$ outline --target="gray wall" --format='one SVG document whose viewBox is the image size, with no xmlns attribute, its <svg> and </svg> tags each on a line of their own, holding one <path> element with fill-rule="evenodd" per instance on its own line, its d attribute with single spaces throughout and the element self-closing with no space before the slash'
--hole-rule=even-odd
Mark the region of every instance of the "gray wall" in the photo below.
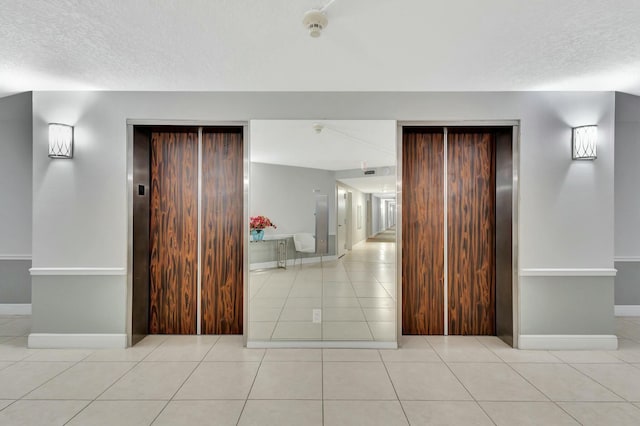
<svg viewBox="0 0 640 426">
<path fill-rule="evenodd" d="M 0 304 L 31 304 L 31 281 L 28 270 L 31 266 L 32 184 L 32 93 L 28 92 L 7 97 L 0 99 L 0 202 L 1 206 L 0 211 Z"/>
<path fill-rule="evenodd" d="M 617 274 L 615 282 L 615 305 L 640 305 L 640 168 L 637 163 L 640 158 L 640 97 L 616 92 L 615 99 L 615 252 Z"/>
<path fill-rule="evenodd" d="M 612 268 L 614 248 L 614 94 L 610 92 L 408 93 L 268 93 L 94 92 L 34 92 L 33 143 L 34 182 L 33 259 L 34 267 L 126 268 L 127 226 L 127 176 L 126 161 L 127 119 L 214 120 L 289 119 L 313 119 L 319 117 L 338 119 L 381 119 L 438 121 L 449 120 L 521 120 L 520 173 L 519 259 L 521 268 L 544 270 L 567 268 L 587 271 L 593 268 Z M 523 331 L 542 329 L 549 314 L 558 320 L 558 330 L 563 320 L 584 316 L 591 307 L 575 304 L 559 307 L 529 306 L 529 300 L 521 298 L 521 310 L 530 313 L 522 318 Z M 47 123 L 54 121 L 76 125 L 75 158 L 71 161 L 50 161 L 46 154 Z M 592 123 L 599 125 L 599 158 L 592 162 L 571 161 L 571 127 Z M 57 319 L 56 311 L 77 310 L 76 321 L 82 322 L 93 314 L 83 309 L 84 298 L 68 293 L 69 303 L 57 309 L 52 305 L 46 310 L 46 318 L 35 318 L 37 324 L 47 324 L 48 329 L 63 333 L 70 327 Z M 598 299 L 598 312 L 611 308 L 614 289 L 610 277 L 594 277 L 603 287 L 586 286 L 578 290 Z M 549 276 L 527 279 L 526 285 L 537 285 L 545 298 L 552 300 L 563 291 L 561 286 L 544 284 L 558 281 L 571 282 L 569 278 Z M 585 323 L 576 333 L 614 333 L 610 321 L 602 319 L 599 324 Z M 88 292 L 111 294 L 100 290 L 105 284 L 94 276 L 84 280 Z M 101 302 L 119 312 L 124 308 L 122 298 L 112 297 Z M 52 292 L 60 283 L 57 277 L 40 276 L 39 282 L 50 281 Z M 126 293 L 127 277 L 121 276 L 117 284 Z M 114 325 L 122 323 L 114 318 Z"/>
<path fill-rule="evenodd" d="M 330 234 L 335 234 L 336 219 L 335 203 L 336 199 L 335 190 L 335 179 L 333 171 L 252 162 L 250 176 L 250 197 L 249 212 L 250 216 L 263 215 L 268 217 L 277 225 L 277 229 L 269 228 L 265 230 L 265 236 L 284 234 L 289 235 L 300 232 L 315 233 L 315 189 L 328 196 L 329 206 L 329 224 Z"/>
<path fill-rule="evenodd" d="M 371 237 L 385 229 L 382 219 L 381 213 L 381 209 L 383 204 L 380 198 L 372 195 L 372 232 Z"/>
</svg>

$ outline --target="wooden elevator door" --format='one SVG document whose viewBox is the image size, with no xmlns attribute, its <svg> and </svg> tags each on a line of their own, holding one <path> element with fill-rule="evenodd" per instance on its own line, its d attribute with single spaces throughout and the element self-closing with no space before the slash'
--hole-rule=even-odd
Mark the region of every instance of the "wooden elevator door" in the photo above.
<svg viewBox="0 0 640 426">
<path fill-rule="evenodd" d="M 150 184 L 150 211 L 149 306 L 149 332 L 153 334 L 196 334 L 197 298 L 197 235 L 198 221 L 197 217 L 198 173 L 198 130 L 183 130 L 175 129 L 170 131 L 155 131 L 151 133 Z"/>
<path fill-rule="evenodd" d="M 402 202 L 403 206 L 402 233 L 402 334 L 444 334 L 444 136 L 443 129 L 405 128 L 403 135 L 402 164 Z"/>
<path fill-rule="evenodd" d="M 445 159 L 444 128 L 404 127 L 403 132 L 402 165 L 402 302 L 403 334 L 445 334 L 445 261 L 447 268 L 447 322 L 448 334 L 461 335 L 495 335 L 495 137 L 491 129 L 452 128 L 448 130 Z M 447 260 L 444 255 L 445 249 L 445 184 L 447 195 L 446 206 L 447 228 Z M 448 174 L 445 183 L 445 160 Z"/>
<path fill-rule="evenodd" d="M 494 135 L 491 131 L 458 129 L 450 129 L 448 133 L 448 198 L 447 202 L 448 228 L 448 330 L 450 335 L 495 335 L 495 147 Z"/>
<path fill-rule="evenodd" d="M 202 273 L 202 334 L 243 334 L 243 248 L 244 228 L 248 225 L 243 222 L 243 139 L 242 128 L 212 128 L 203 130 L 202 151 L 202 257 L 201 269 Z"/>
</svg>

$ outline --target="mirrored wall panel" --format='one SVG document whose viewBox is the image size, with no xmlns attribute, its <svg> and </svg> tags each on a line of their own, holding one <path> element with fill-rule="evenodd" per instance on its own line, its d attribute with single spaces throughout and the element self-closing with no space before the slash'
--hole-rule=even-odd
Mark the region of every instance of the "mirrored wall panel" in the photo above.
<svg viewBox="0 0 640 426">
<path fill-rule="evenodd" d="M 250 122 L 250 218 L 248 312 L 248 344 L 253 346 L 268 345 L 296 346 L 300 342 L 334 342 L 338 345 L 358 347 L 396 341 L 397 319 L 396 274 L 396 121 L 344 120 L 319 120 L 258 120 Z"/>
</svg>

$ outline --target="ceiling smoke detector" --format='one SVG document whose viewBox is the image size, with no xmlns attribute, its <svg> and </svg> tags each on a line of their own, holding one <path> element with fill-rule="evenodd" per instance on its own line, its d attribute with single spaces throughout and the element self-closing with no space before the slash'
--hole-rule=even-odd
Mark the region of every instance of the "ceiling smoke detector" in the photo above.
<svg viewBox="0 0 640 426">
<path fill-rule="evenodd" d="M 303 20 L 303 24 L 308 30 L 310 36 L 316 38 L 320 36 L 324 28 L 328 25 L 328 21 L 327 17 L 323 11 L 316 9 L 312 9 L 305 13 Z"/>
</svg>

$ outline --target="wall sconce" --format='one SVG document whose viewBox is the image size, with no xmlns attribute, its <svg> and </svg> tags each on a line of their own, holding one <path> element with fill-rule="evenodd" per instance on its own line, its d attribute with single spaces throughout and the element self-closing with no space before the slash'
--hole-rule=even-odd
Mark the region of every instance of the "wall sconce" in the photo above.
<svg viewBox="0 0 640 426">
<path fill-rule="evenodd" d="M 73 126 L 57 123 L 49 123 L 49 152 L 48 156 L 51 158 L 69 159 L 73 157 L 73 139 L 74 130 Z"/>
<path fill-rule="evenodd" d="M 589 125 L 573 128 L 572 131 L 572 158 L 575 160 L 593 160 L 597 158 L 597 125 Z"/>
</svg>

